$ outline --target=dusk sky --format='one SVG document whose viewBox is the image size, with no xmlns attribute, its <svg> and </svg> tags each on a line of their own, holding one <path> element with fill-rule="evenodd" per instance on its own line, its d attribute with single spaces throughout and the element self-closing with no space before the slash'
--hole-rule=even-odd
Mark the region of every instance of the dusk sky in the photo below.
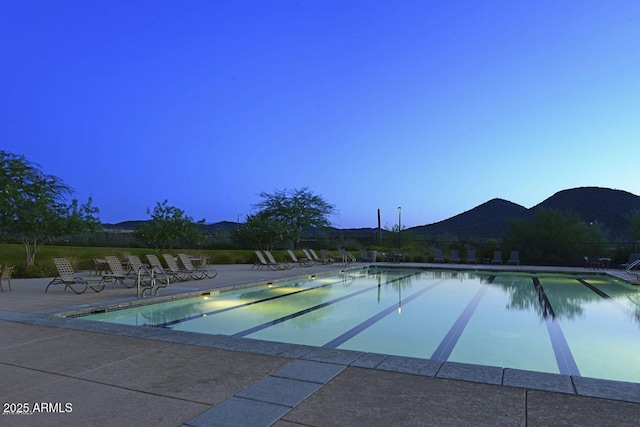
<svg viewBox="0 0 640 427">
<path fill-rule="evenodd" d="M 402 225 L 409 227 L 441 221 L 497 197 L 531 208 L 559 190 L 584 186 L 614 187 L 640 196 L 640 0 L 430 1 L 269 0 L 265 1 L 114 0 L 66 1 L 1 0 L 0 5 L 0 149 L 23 155 L 76 190 L 74 194 L 82 203 L 91 196 L 103 223 L 150 218 L 146 211 L 165 199 L 195 219 L 210 222 L 244 220 L 263 192 L 306 187 L 336 206 L 338 214 L 330 218 L 336 228 L 377 227 L 377 209 L 381 210 L 383 227 L 398 224 L 398 207 L 402 206 Z"/>
</svg>

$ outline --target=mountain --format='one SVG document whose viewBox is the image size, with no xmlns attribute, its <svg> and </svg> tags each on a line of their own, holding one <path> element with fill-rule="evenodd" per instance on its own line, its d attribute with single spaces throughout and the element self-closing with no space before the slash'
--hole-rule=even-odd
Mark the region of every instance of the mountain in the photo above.
<svg viewBox="0 0 640 427">
<path fill-rule="evenodd" d="M 106 230 L 122 230 L 132 231 L 147 222 L 149 220 L 131 220 L 113 224 L 104 223 L 102 227 Z M 208 232 L 229 231 L 237 229 L 239 223 L 227 221 L 222 221 L 217 223 L 207 224 L 206 223 L 205 227 Z"/>
<path fill-rule="evenodd" d="M 508 225 L 507 220 L 511 218 L 529 218 L 531 214 L 528 209 L 520 205 L 501 199 L 493 199 L 470 210 L 440 222 L 411 228 L 412 234 L 421 235 L 438 235 L 447 234 L 455 236 L 494 237 L 499 237 L 506 233 Z"/>
<path fill-rule="evenodd" d="M 586 223 L 600 223 L 608 230 L 610 238 L 628 238 L 629 216 L 635 210 L 640 210 L 640 197 L 626 191 L 596 187 L 581 187 L 572 189 L 560 191 L 532 208 L 534 211 L 539 208 L 575 211 Z"/>
<path fill-rule="evenodd" d="M 487 238 L 503 236 L 508 229 L 508 219 L 517 218 L 530 219 L 539 208 L 574 211 L 587 223 L 596 222 L 601 224 L 609 233 L 609 239 L 629 239 L 629 216 L 635 210 L 640 210 L 640 197 L 626 191 L 595 187 L 581 187 L 560 191 L 532 208 L 528 209 L 516 204 L 500 199 L 494 199 L 470 210 L 440 222 L 411 228 L 414 234 L 431 235 L 448 234 Z"/>
<path fill-rule="evenodd" d="M 493 199 L 465 212 L 439 222 L 410 228 L 411 232 L 416 235 L 445 235 L 484 238 L 499 238 L 508 232 L 508 219 L 531 219 L 539 208 L 574 211 L 587 223 L 598 222 L 609 232 L 609 239 L 630 240 L 629 231 L 629 216 L 635 210 L 640 211 L 640 197 L 626 191 L 596 187 L 580 187 L 560 191 L 530 209 L 503 199 Z M 339 232 L 346 236 L 356 237 L 374 235 L 375 229 L 369 228 L 360 228 L 358 229 L 333 229 L 333 232 Z M 229 231 L 238 227 L 236 222 L 224 221 L 206 225 L 207 231 Z M 105 229 L 133 229 L 146 221 L 127 221 L 116 224 L 104 224 Z"/>
</svg>

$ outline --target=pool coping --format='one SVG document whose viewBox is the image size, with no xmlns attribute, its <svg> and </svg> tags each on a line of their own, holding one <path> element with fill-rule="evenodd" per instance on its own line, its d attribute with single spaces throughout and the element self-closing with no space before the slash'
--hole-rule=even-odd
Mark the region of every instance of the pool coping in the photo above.
<svg viewBox="0 0 640 427">
<path fill-rule="evenodd" d="M 98 322 L 75 317 L 99 308 L 109 307 L 120 310 L 124 305 L 154 304 L 159 302 L 185 298 L 229 290 L 240 289 L 309 277 L 305 275 L 253 282 L 246 282 L 203 289 L 196 291 L 181 292 L 149 298 L 143 301 L 136 297 L 121 299 L 108 304 L 99 302 L 57 309 L 50 309 L 26 313 L 0 311 L 0 320 L 5 320 L 42 326 L 147 339 L 263 355 L 282 357 L 286 359 L 318 362 L 377 370 L 396 372 L 435 378 L 456 380 L 537 390 L 636 403 L 640 403 L 640 383 L 627 382 L 498 367 L 451 362 L 348 350 L 333 349 L 220 335 L 209 335 L 150 327 Z M 359 270 L 365 267 L 318 272 L 317 276 L 332 274 L 340 271 Z M 468 271 L 473 269 L 441 267 L 442 270 Z M 417 268 L 409 265 L 386 266 L 392 268 Z M 512 270 L 508 271 L 542 273 L 540 270 Z M 417 267 L 431 270 L 439 267 Z M 605 272 L 589 272 L 591 274 L 608 274 Z M 546 271 L 550 273 L 564 273 L 561 271 Z M 492 270 L 504 272 L 504 268 Z M 617 279 L 624 280 L 614 275 L 609 275 Z"/>
</svg>

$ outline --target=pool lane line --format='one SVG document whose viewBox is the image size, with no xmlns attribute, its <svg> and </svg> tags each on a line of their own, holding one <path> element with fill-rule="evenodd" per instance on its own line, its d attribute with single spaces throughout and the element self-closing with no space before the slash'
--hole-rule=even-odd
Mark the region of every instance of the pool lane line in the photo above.
<svg viewBox="0 0 640 427">
<path fill-rule="evenodd" d="M 232 337 L 243 337 L 267 328 L 275 325 L 309 313 L 325 307 L 342 301 L 369 291 L 379 288 L 381 284 L 377 284 L 371 286 L 320 304 L 308 308 L 264 323 L 234 334 L 230 335 Z M 420 271 L 390 280 L 384 283 L 384 285 L 399 281 L 421 273 Z"/>
<path fill-rule="evenodd" d="M 536 277 L 531 277 L 535 288 L 539 303 L 542 309 L 543 318 L 546 320 L 550 315 L 552 319 L 555 319 L 555 313 L 549 300 L 538 278 Z"/>
<path fill-rule="evenodd" d="M 322 347 L 334 349 L 338 347 L 344 343 L 367 329 L 374 324 L 388 315 L 398 310 L 399 303 L 395 303 L 364 321 L 337 337 L 323 345 Z M 418 297 L 449 279 L 450 278 L 445 278 L 414 293 L 407 297 L 403 298 L 400 302 L 403 306 L 407 304 L 414 299 Z"/>
<path fill-rule="evenodd" d="M 538 300 L 543 311 L 543 315 L 554 353 L 560 374 L 567 375 L 580 376 L 580 373 L 559 323 L 555 317 L 555 313 L 540 281 L 538 277 L 532 277 L 532 281 L 538 296 Z"/>
<path fill-rule="evenodd" d="M 456 320 L 431 356 L 430 359 L 441 361 L 447 361 L 456 345 L 459 339 L 480 302 L 483 297 L 496 276 L 492 274 L 476 293 Z"/>
<path fill-rule="evenodd" d="M 632 318 L 634 318 L 638 321 L 640 321 L 640 314 L 634 312 L 623 305 L 600 289 L 589 283 L 583 279 L 576 279 L 576 280 L 607 301 L 616 308 L 625 314 Z"/>
<path fill-rule="evenodd" d="M 170 326 L 203 317 L 214 315 L 260 303 L 269 301 L 305 292 L 339 284 L 344 283 L 344 280 L 341 279 L 334 282 L 324 284 L 294 291 L 285 294 L 281 294 L 270 297 L 241 304 L 234 306 L 203 313 L 201 313 L 183 318 L 155 325 L 140 325 L 143 326 L 152 326 L 160 328 L 166 328 Z"/>
</svg>

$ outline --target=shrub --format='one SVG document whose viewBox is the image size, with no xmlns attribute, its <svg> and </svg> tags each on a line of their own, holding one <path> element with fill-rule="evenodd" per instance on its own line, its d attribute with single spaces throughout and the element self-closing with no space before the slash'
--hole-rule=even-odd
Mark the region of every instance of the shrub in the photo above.
<svg viewBox="0 0 640 427">
<path fill-rule="evenodd" d="M 412 257 L 412 262 L 419 263 L 423 263 L 425 262 L 425 258 L 424 255 L 420 254 L 417 254 Z"/>
<path fill-rule="evenodd" d="M 221 253 L 215 253 L 211 259 L 211 263 L 214 264 L 232 264 L 232 258 L 231 254 L 225 252 Z"/>
</svg>

